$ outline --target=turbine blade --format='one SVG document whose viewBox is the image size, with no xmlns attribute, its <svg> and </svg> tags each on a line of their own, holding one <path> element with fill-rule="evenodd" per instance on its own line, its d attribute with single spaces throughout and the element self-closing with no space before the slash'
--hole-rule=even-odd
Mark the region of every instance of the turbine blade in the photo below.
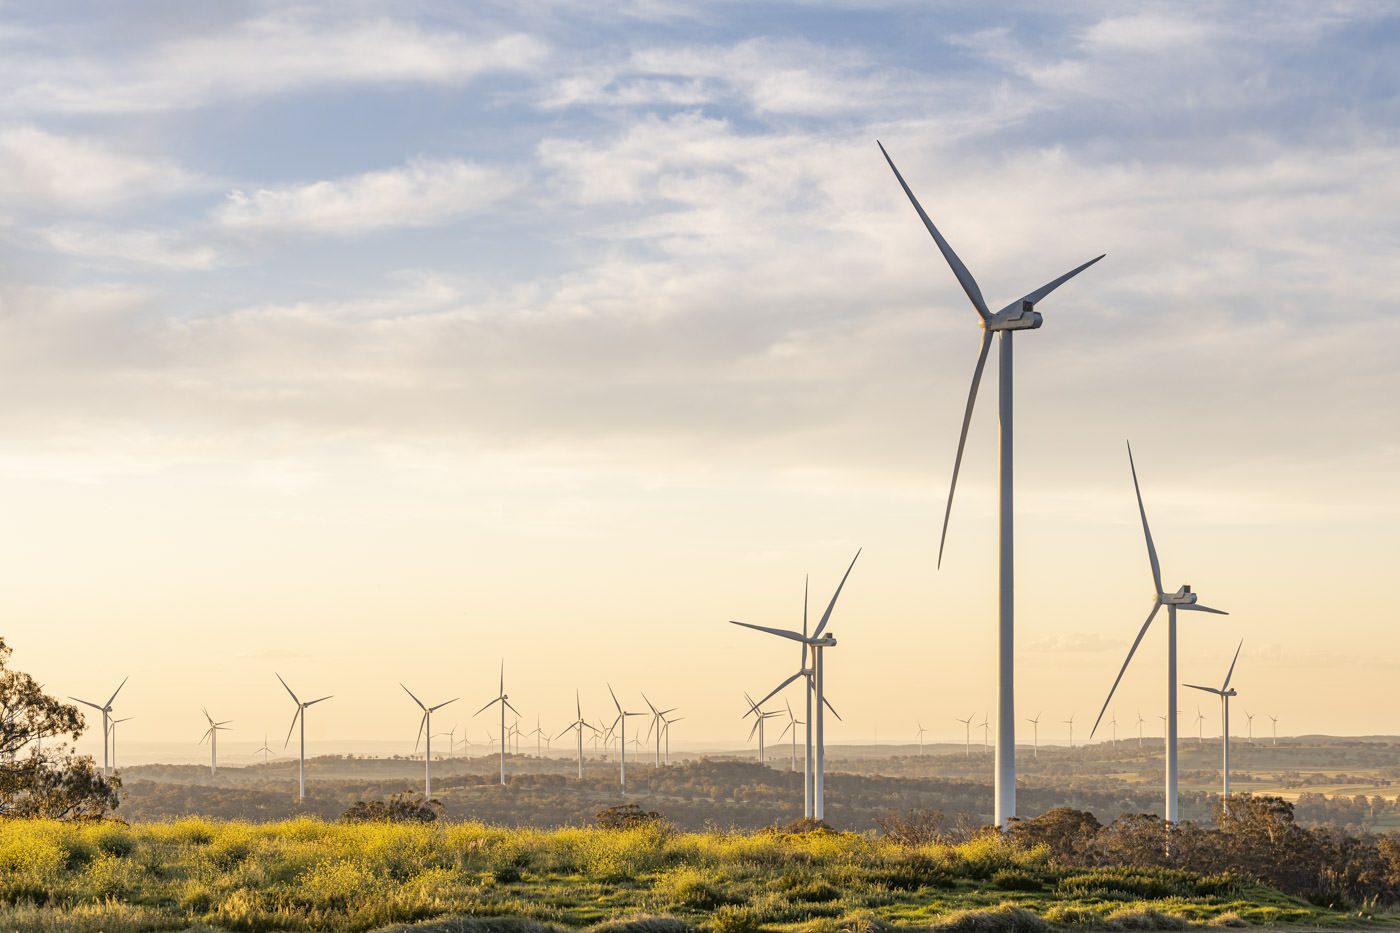
<svg viewBox="0 0 1400 933">
<path fill-rule="evenodd" d="M 479 715 L 480 713 L 485 711 L 501 699 L 499 696 L 490 701 L 472 715 Z"/>
<path fill-rule="evenodd" d="M 791 631 L 774 628 L 743 622 L 731 620 L 731 624 L 760 631 L 801 642 L 805 645 L 806 641 L 803 635 Z"/>
<path fill-rule="evenodd" d="M 823 695 L 823 703 L 830 712 L 836 717 L 838 721 L 843 721 L 843 719 L 828 699 Z"/>
<path fill-rule="evenodd" d="M 583 718 L 581 714 L 581 702 L 578 688 L 576 688 L 576 711 L 578 720 L 582 720 Z"/>
<path fill-rule="evenodd" d="M 277 677 L 294 701 L 300 706 L 300 702 L 296 695 L 281 677 L 279 673 L 274 672 Z"/>
<path fill-rule="evenodd" d="M 812 636 L 814 638 L 820 637 L 821 633 L 828 624 L 838 598 L 851 571 L 863 548 L 859 548 L 857 552 L 834 593 L 828 606 Z"/>
<path fill-rule="evenodd" d="M 1158 596 L 1163 595 L 1163 589 L 1159 562 L 1145 512 L 1139 484 L 1135 469 L 1130 443 L 1127 444 L 1130 461 L 1130 466 L 1146 542 L 1155 587 Z"/>
<path fill-rule="evenodd" d="M 1061 285 L 1078 274 L 1104 258 L 1106 254 L 1102 254 L 1097 257 L 1088 261 L 1023 297 L 1020 301 L 1033 305 L 1047 296 Z"/>
<path fill-rule="evenodd" d="M 980 316 L 985 320 L 990 317 L 990 312 L 974 278 L 938 230 L 926 213 L 881 143 L 877 139 L 877 144 L 914 208 L 935 241 L 940 251 L 954 272 L 960 284 Z"/>
<path fill-rule="evenodd" d="M 435 711 L 444 707 L 456 701 L 461 698 L 453 698 L 430 708 L 430 711 Z"/>
<path fill-rule="evenodd" d="M 1241 649 L 1243 640 L 1241 639 L 1224 682 L 1221 689 L 1222 691 L 1227 690 Z"/>
<path fill-rule="evenodd" d="M 94 703 L 71 696 L 68 698 L 91 707 L 97 710 L 101 711 L 102 707 Z"/>
<path fill-rule="evenodd" d="M 802 631 L 803 639 L 801 651 L 801 668 L 805 670 L 807 666 L 807 660 L 808 646 L 806 642 L 809 633 L 808 612 L 810 575 L 804 575 L 803 627 Z"/>
<path fill-rule="evenodd" d="M 1197 603 L 1195 604 L 1182 604 L 1177 607 L 1179 610 L 1194 611 L 1200 611 L 1215 614 L 1229 615 L 1227 611 L 1212 608 Z"/>
<path fill-rule="evenodd" d="M 426 710 L 420 720 L 420 727 L 415 744 L 415 753 L 421 743 L 427 719 L 427 713 Z"/>
<path fill-rule="evenodd" d="M 106 706 L 110 707 L 121 690 L 129 678 L 130 677 L 125 677 L 121 683 L 108 700 Z"/>
<path fill-rule="evenodd" d="M 421 709 L 426 709 L 423 703 L 401 682 L 401 687 L 413 700 Z"/>
<path fill-rule="evenodd" d="M 805 671 L 798 671 L 783 681 L 759 702 L 754 705 L 750 712 L 745 714 L 745 716 L 749 715 L 754 712 L 764 703 L 800 677 L 804 677 Z"/>
<path fill-rule="evenodd" d="M 941 534 L 937 567 L 941 568 L 941 559 L 945 544 L 955 490 L 975 402 L 991 344 L 993 333 L 984 330 L 979 353 L 973 376 L 965 409 L 948 498 L 945 507 L 945 516 Z"/>
<path fill-rule="evenodd" d="M 1141 642 L 1162 604 L 1155 599 L 1153 607 L 1139 631 L 1111 688 L 1091 731 L 1090 738 L 1092 739 L 1113 696 L 1137 648 Z"/>
<path fill-rule="evenodd" d="M 284 751 L 289 743 L 292 734 L 297 724 L 298 717 L 302 715 L 303 710 L 299 703 L 297 709 L 291 722 L 287 736 L 284 742 Z"/>
<path fill-rule="evenodd" d="M 304 706 L 308 707 L 317 703 L 333 698 L 333 695 L 328 695 L 317 699 L 307 702 Z"/>
<path fill-rule="evenodd" d="M 607 686 L 611 697 L 618 711 L 620 717 L 622 714 L 622 709 L 619 702 L 616 697 L 615 693 L 609 682 Z"/>
<path fill-rule="evenodd" d="M 517 709 L 510 704 L 508 700 L 503 700 L 503 702 L 507 708 L 514 712 L 517 716 L 521 715 Z"/>
<path fill-rule="evenodd" d="M 199 741 L 199 744 L 203 744 L 209 737 L 213 731 L 212 727 L 211 729 L 207 730 L 206 731 Z"/>
<path fill-rule="evenodd" d="M 1216 695 L 1222 695 L 1222 691 L 1216 688 L 1183 683 L 1184 686 L 1210 693 Z"/>
</svg>

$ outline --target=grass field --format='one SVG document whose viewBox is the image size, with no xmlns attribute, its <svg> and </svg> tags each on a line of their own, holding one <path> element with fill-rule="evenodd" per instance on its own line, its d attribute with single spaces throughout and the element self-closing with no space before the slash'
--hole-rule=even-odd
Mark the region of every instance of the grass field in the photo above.
<svg viewBox="0 0 1400 933">
<path fill-rule="evenodd" d="M 1059 869 L 1043 849 L 1019 849 L 995 836 L 952 846 L 904 847 L 863 834 L 678 833 L 654 825 L 631 829 L 516 830 L 469 824 L 426 825 L 336 824 L 307 819 L 261 825 L 192 819 L 136 826 L 12 821 L 0 823 L 0 929 L 61 931 L 208 930 L 373 930 L 414 923 L 441 930 L 525 929 L 543 924 L 582 928 L 652 918 L 640 926 L 658 933 L 693 925 L 723 933 L 776 929 L 810 931 L 877 930 L 886 924 L 956 930 L 1043 930 L 1048 924 L 1130 929 L 1179 928 L 1185 925 L 1295 924 L 1315 928 L 1359 923 L 1361 918 L 1315 907 L 1226 876 L 1201 877 L 1168 870 Z M 499 918 L 520 918 L 531 923 L 509 924 Z"/>
</svg>

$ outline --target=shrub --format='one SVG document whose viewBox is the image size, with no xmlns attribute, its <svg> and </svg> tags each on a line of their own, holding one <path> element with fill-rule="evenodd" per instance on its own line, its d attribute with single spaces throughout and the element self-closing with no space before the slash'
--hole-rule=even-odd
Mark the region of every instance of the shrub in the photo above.
<svg viewBox="0 0 1400 933">
<path fill-rule="evenodd" d="M 622 830 L 665 823 L 664 817 L 654 811 L 646 811 L 634 803 L 607 807 L 596 814 L 596 824 L 600 829 L 611 830 Z"/>
<path fill-rule="evenodd" d="M 758 914 L 753 908 L 727 905 L 719 908 L 712 914 L 710 928 L 716 933 L 758 933 L 762 928 L 758 918 Z"/>
<path fill-rule="evenodd" d="M 994 873 L 991 878 L 992 885 L 1002 890 L 1015 891 L 1041 891 L 1044 885 L 1040 879 L 1024 871 L 1012 869 L 1002 869 Z"/>
<path fill-rule="evenodd" d="M 876 823 L 884 837 L 899 845 L 914 847 L 924 846 L 944 841 L 944 814 L 941 810 L 925 808 L 913 808 L 905 811 L 891 810 L 876 819 Z"/>
<path fill-rule="evenodd" d="M 388 801 L 358 801 L 344 812 L 340 819 L 345 822 L 429 823 L 440 818 L 443 808 L 441 802 L 435 799 L 426 799 L 411 793 L 394 794 Z"/>
<path fill-rule="evenodd" d="M 951 913 L 930 928 L 941 933 L 1049 933 L 1049 924 L 1037 915 L 1022 908 L 1011 906 L 1003 906 L 998 908 L 964 910 Z"/>
</svg>

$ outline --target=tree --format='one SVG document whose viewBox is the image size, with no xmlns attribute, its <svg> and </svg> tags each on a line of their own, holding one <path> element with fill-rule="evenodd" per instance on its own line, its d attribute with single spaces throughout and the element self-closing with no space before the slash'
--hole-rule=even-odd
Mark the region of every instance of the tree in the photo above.
<svg viewBox="0 0 1400 933">
<path fill-rule="evenodd" d="M 61 740 L 65 738 L 76 740 L 84 730 L 84 718 L 77 708 L 44 693 L 43 687 L 27 674 L 10 668 L 12 650 L 0 636 L 0 817 L 39 817 L 57 819 L 99 819 L 118 805 L 119 780 L 99 776 L 90 757 L 74 756 Z M 45 739 L 57 740 L 42 748 Z"/>
</svg>

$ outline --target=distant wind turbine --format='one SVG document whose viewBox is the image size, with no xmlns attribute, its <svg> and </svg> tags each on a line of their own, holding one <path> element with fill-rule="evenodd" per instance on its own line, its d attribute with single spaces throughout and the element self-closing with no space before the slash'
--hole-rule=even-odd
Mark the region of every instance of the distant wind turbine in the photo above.
<svg viewBox="0 0 1400 933">
<path fill-rule="evenodd" d="M 206 739 L 210 741 L 211 747 L 211 776 L 217 773 L 217 731 L 229 731 L 225 728 L 233 720 L 218 722 L 214 721 L 205 708 L 203 712 L 209 724 L 207 731 L 201 738 L 200 742 L 203 743 Z"/>
<path fill-rule="evenodd" d="M 503 659 L 501 664 L 498 696 L 492 699 L 476 712 L 474 716 L 485 711 L 495 704 L 500 703 L 500 783 L 503 787 L 506 783 L 505 765 L 506 761 L 508 735 L 505 720 L 505 712 L 507 708 L 519 715 L 515 709 L 510 703 L 504 688 Z"/>
<path fill-rule="evenodd" d="M 1137 724 L 1139 728 L 1139 747 L 1141 748 L 1143 744 L 1143 726 L 1145 721 L 1139 710 L 1137 720 Z"/>
<path fill-rule="evenodd" d="M 994 334 L 999 334 L 999 564 L 998 685 L 998 739 L 995 768 L 995 825 L 1004 828 L 1016 814 L 1016 780 L 1014 710 L 1014 616 L 1013 405 L 1012 338 L 1014 331 L 1039 329 L 1044 319 L 1034 307 L 1061 285 L 1104 257 L 1099 255 L 993 313 L 988 306 L 975 279 L 933 223 L 883 147 L 877 143 L 896 178 L 980 317 L 983 336 L 965 409 L 940 540 L 939 565 L 941 561 L 955 489 L 977 392 Z"/>
<path fill-rule="evenodd" d="M 955 717 L 956 721 L 963 723 L 965 726 L 965 757 L 970 758 L 970 731 L 973 719 L 975 715 L 974 714 L 965 719 Z"/>
<path fill-rule="evenodd" d="M 917 731 L 920 755 L 925 754 L 924 745 L 924 736 L 927 731 L 918 720 L 917 723 Z"/>
<path fill-rule="evenodd" d="M 801 633 L 730 620 L 734 624 L 801 642 L 801 667 L 756 704 L 761 705 L 799 678 L 803 678 L 808 690 L 808 734 L 807 755 L 816 762 L 808 771 L 805 817 L 820 821 L 824 819 L 824 734 L 825 710 L 829 709 L 840 720 L 839 715 L 826 699 L 824 691 L 824 650 L 837 644 L 834 633 L 826 632 L 834 607 L 861 552 L 859 549 L 836 589 L 819 623 L 809 636 L 807 629 L 807 600 L 804 586 L 803 629 Z M 810 648 L 812 656 L 810 668 L 807 661 Z"/>
<path fill-rule="evenodd" d="M 578 779 L 583 780 L 584 757 L 583 748 L 583 732 L 585 728 L 593 731 L 595 738 L 600 734 L 600 730 L 585 720 L 581 712 L 581 704 L 578 691 L 576 687 L 576 720 L 562 731 L 556 738 L 561 738 L 571 730 L 575 730 L 577 734 Z"/>
<path fill-rule="evenodd" d="M 1203 723 L 1205 719 L 1204 715 L 1199 705 L 1198 706 L 1198 714 L 1196 720 L 1198 728 L 1198 746 L 1203 744 Z"/>
<path fill-rule="evenodd" d="M 672 724 L 684 720 L 685 717 L 668 718 L 663 713 L 662 720 L 663 722 L 662 729 L 664 745 L 664 754 L 663 759 L 665 765 L 669 766 L 669 729 Z"/>
<path fill-rule="evenodd" d="M 1164 592 L 1159 561 L 1146 516 L 1131 449 L 1128 444 L 1130 465 L 1154 586 L 1154 597 L 1151 610 L 1132 644 L 1099 715 L 1101 719 L 1134 654 L 1159 610 L 1166 605 L 1168 612 L 1167 647 L 1167 676 L 1168 684 L 1166 709 L 1170 712 L 1178 709 L 1177 690 L 1177 610 L 1189 610 L 1223 615 L 1228 613 L 1199 604 L 1189 585 L 1183 585 L 1174 593 Z M 1169 823 L 1177 822 L 1178 810 L 1177 720 L 1174 715 L 1166 719 L 1165 753 L 1165 820 Z M 1099 724 L 1097 719 L 1091 737 Z"/>
<path fill-rule="evenodd" d="M 1278 717 L 1272 714 L 1268 717 L 1271 719 L 1273 732 L 1272 739 L 1272 745 L 1277 746 L 1277 727 Z"/>
<path fill-rule="evenodd" d="M 791 707 L 790 702 L 785 701 L 786 705 L 786 711 L 789 721 L 782 732 L 779 736 L 779 741 L 790 732 L 791 734 L 791 751 L 790 772 L 796 772 L 796 754 L 797 726 L 804 724 L 801 721 L 796 719 Z"/>
<path fill-rule="evenodd" d="M 103 771 L 104 777 L 111 777 L 112 771 L 109 756 L 109 741 L 110 719 L 114 700 L 129 678 L 124 678 L 107 702 L 101 705 L 75 697 L 68 698 L 98 710 L 102 713 L 103 757 Z"/>
<path fill-rule="evenodd" d="M 424 800 L 431 800 L 431 717 L 432 713 L 454 702 L 460 698 L 453 698 L 432 706 L 427 706 L 401 682 L 400 685 L 422 712 L 418 734 L 415 744 L 415 753 L 419 744 L 424 742 L 426 735 L 425 754 L 425 781 Z"/>
<path fill-rule="evenodd" d="M 1245 712 L 1247 720 L 1247 743 L 1253 745 L 1252 730 L 1252 723 L 1255 715 L 1247 710 Z"/>
<path fill-rule="evenodd" d="M 650 740 L 654 731 L 655 737 L 655 748 L 654 767 L 658 768 L 661 766 L 663 733 L 666 713 L 675 712 L 675 708 L 660 711 L 643 692 L 643 698 L 651 713 L 651 720 L 648 727 L 647 740 Z"/>
<path fill-rule="evenodd" d="M 1026 720 L 1033 725 L 1033 757 L 1038 758 L 1038 725 L 1039 719 L 1043 713 L 1038 713 L 1037 717 Z"/>
<path fill-rule="evenodd" d="M 277 677 L 296 704 L 297 708 L 284 744 L 284 750 L 289 743 L 292 733 L 300 722 L 299 765 L 299 800 L 304 800 L 306 795 L 305 790 L 305 719 L 306 709 L 315 704 L 331 698 L 331 694 L 308 702 L 302 702 L 281 677 L 279 673 L 274 672 Z"/>
<path fill-rule="evenodd" d="M 118 770 L 117 753 L 117 725 L 124 722 L 129 721 L 135 717 L 128 717 L 115 719 L 110 722 L 110 732 L 112 763 L 112 767 L 114 771 Z"/>
<path fill-rule="evenodd" d="M 977 726 L 984 731 L 984 754 L 990 751 L 989 732 L 990 732 L 989 717 L 984 714 L 984 720 Z"/>
<path fill-rule="evenodd" d="M 618 700 L 610 684 L 608 684 L 608 689 L 617 710 L 617 716 L 608 731 L 610 735 L 616 730 L 620 738 L 620 786 L 625 796 L 626 730 L 626 718 L 630 716 L 640 716 L 645 714 L 638 712 L 625 711 Z"/>
<path fill-rule="evenodd" d="M 1070 718 L 1062 722 L 1068 725 L 1069 731 L 1070 745 L 1071 749 L 1075 748 L 1073 729 L 1075 714 L 1071 714 Z"/>
<path fill-rule="evenodd" d="M 1242 644 L 1241 640 L 1223 683 L 1219 689 L 1191 684 L 1184 684 L 1189 687 L 1219 696 L 1221 700 L 1222 716 L 1223 784 L 1222 809 L 1228 811 L 1228 801 L 1230 792 L 1229 700 L 1237 695 L 1237 691 L 1229 686 Z"/>
<path fill-rule="evenodd" d="M 750 715 L 754 715 L 756 720 L 748 736 L 747 741 L 752 741 L 756 733 L 758 737 L 758 763 L 762 765 L 766 763 L 765 723 L 767 719 L 782 715 L 777 711 L 763 711 L 746 692 L 744 697 L 750 709 L 740 718 L 746 718 Z"/>
<path fill-rule="evenodd" d="M 264 753 L 264 764 L 266 765 L 272 752 L 268 744 L 268 737 L 265 732 L 265 738 L 264 745 L 260 748 L 254 751 L 254 755 L 260 753 Z"/>
<path fill-rule="evenodd" d="M 1116 748 L 1117 739 L 1116 732 L 1116 712 L 1110 722 L 1112 729 L 1112 745 Z"/>
</svg>

